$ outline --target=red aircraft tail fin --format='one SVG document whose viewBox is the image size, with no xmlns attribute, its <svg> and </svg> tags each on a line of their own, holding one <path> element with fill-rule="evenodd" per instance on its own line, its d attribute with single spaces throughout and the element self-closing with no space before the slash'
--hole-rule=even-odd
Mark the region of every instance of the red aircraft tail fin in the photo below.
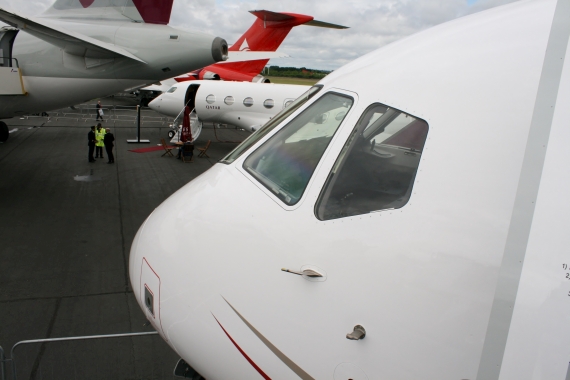
<svg viewBox="0 0 570 380">
<path fill-rule="evenodd" d="M 65 12 L 65 19 L 82 18 L 113 19 L 124 18 L 147 23 L 158 24 L 168 24 L 170 19 L 173 3 L 174 0 L 68 0 L 57 0 L 43 15 L 50 17 L 58 17 Z"/>
<path fill-rule="evenodd" d="M 281 13 L 264 10 L 255 10 L 249 12 L 257 17 L 252 26 L 238 39 L 236 43 L 229 48 L 229 51 L 241 51 L 245 50 L 256 51 L 276 51 L 293 27 L 303 24 L 322 27 L 341 29 L 345 29 L 346 27 L 314 20 L 312 16 L 290 13 Z M 222 67 L 226 72 L 230 70 L 254 76 L 259 75 L 270 59 L 260 60 L 220 64 L 215 66 Z"/>
</svg>

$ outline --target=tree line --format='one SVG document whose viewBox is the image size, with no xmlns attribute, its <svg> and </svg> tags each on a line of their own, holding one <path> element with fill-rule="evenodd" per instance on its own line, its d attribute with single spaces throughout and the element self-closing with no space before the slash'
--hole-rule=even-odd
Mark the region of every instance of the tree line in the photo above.
<svg viewBox="0 0 570 380">
<path fill-rule="evenodd" d="M 309 78 L 312 79 L 322 79 L 332 71 L 310 69 L 303 67 L 299 68 L 293 67 L 288 67 L 270 66 L 265 68 L 265 75 L 279 77 Z"/>
</svg>

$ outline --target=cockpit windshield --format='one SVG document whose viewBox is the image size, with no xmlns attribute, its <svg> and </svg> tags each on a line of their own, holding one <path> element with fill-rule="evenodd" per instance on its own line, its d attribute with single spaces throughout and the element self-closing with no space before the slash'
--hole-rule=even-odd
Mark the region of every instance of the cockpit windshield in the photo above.
<svg viewBox="0 0 570 380">
<path fill-rule="evenodd" d="M 417 172 L 428 131 L 428 125 L 425 121 L 393 108 L 378 103 L 370 106 L 364 113 L 339 156 L 327 180 L 316 206 L 316 215 L 321 221 L 363 214 L 383 210 L 401 208 L 407 203 L 411 195 L 413 183 Z"/>
<path fill-rule="evenodd" d="M 324 95 L 285 126 L 248 157 L 242 166 L 261 183 L 275 194 L 287 205 L 294 205 L 299 201 L 316 167 L 328 145 L 352 106 L 354 100 L 347 96 L 332 92 Z"/>
</svg>

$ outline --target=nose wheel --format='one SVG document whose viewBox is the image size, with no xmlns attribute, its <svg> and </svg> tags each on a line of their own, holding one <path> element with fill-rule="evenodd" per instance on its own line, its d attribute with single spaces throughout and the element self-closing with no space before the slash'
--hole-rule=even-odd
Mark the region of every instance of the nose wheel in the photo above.
<svg viewBox="0 0 570 380">
<path fill-rule="evenodd" d="M 194 380 L 207 380 L 203 377 L 189 365 L 182 359 L 180 359 L 177 364 L 174 370 L 174 376 L 177 377 L 184 378 L 188 378 Z"/>
<path fill-rule="evenodd" d="M 170 130 L 168 133 L 168 137 L 171 139 L 173 138 L 176 133 L 174 130 Z"/>
</svg>

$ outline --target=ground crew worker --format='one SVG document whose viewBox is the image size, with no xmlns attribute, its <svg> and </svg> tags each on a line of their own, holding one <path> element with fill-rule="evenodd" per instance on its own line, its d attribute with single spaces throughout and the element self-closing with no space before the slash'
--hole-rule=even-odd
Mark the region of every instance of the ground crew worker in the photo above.
<svg viewBox="0 0 570 380">
<path fill-rule="evenodd" d="M 102 127 L 101 123 L 99 123 L 95 132 L 96 138 L 96 151 L 95 158 L 99 158 L 97 157 L 103 158 L 104 136 L 106 132 L 105 131 Z"/>
</svg>

